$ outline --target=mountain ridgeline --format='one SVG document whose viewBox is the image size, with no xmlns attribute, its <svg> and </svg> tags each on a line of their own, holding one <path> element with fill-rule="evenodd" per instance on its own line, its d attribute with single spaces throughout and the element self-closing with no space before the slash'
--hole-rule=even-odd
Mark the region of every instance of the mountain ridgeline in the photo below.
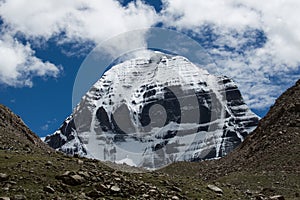
<svg viewBox="0 0 300 200">
<path fill-rule="evenodd" d="M 142 58 L 132 59 L 114 66 L 109 70 L 94 84 L 71 114 L 54 134 L 47 137 L 44 141 L 53 148 L 71 155 L 76 154 L 83 156 L 120 163 L 124 162 L 131 165 L 153 169 L 158 168 L 177 161 L 196 161 L 221 157 L 225 156 L 241 143 L 247 135 L 255 129 L 260 119 L 246 105 L 237 86 L 230 78 L 223 76 L 215 76 L 196 66 L 184 57 L 178 56 L 172 56 L 156 52 L 148 59 Z"/>
</svg>

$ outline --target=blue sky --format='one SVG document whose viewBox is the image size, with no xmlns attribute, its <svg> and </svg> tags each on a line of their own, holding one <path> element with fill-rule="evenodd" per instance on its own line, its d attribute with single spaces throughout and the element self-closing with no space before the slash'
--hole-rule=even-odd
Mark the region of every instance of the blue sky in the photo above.
<svg viewBox="0 0 300 200">
<path fill-rule="evenodd" d="M 19 115 L 32 130 L 40 136 L 44 136 L 55 131 L 72 111 L 72 93 L 74 81 L 78 70 L 85 57 L 97 45 L 113 36 L 136 29 L 157 26 L 176 30 L 188 35 L 201 44 L 213 58 L 219 67 L 218 71 L 234 79 L 239 86 L 247 103 L 259 115 L 263 117 L 278 96 L 300 78 L 300 26 L 298 22 L 300 3 L 296 0 L 288 0 L 283 2 L 279 0 L 261 2 L 257 0 L 239 0 L 231 1 L 213 0 L 209 1 L 189 0 L 184 1 L 178 0 L 121 1 L 107 0 L 100 1 L 68 0 L 11 0 L 0 2 L 0 103 L 6 105 Z"/>
</svg>

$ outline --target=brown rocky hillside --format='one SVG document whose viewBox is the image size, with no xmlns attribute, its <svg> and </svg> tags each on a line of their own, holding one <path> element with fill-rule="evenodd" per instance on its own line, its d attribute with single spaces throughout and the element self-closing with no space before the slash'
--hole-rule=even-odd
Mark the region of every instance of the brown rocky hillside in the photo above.
<svg viewBox="0 0 300 200">
<path fill-rule="evenodd" d="M 20 117 L 16 115 L 10 110 L 6 107 L 0 104 L 0 132 L 1 130 L 0 139 L 0 148 L 3 150 L 7 149 L 14 150 L 27 150 L 29 151 L 34 149 L 40 151 L 42 150 L 47 151 L 53 151 L 53 150 L 43 143 L 40 138 L 31 131 L 24 123 Z"/>
</svg>

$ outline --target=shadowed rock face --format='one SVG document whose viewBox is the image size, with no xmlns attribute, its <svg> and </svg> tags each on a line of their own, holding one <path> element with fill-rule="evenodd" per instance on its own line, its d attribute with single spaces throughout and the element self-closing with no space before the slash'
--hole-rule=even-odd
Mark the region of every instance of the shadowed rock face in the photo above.
<svg viewBox="0 0 300 200">
<path fill-rule="evenodd" d="M 234 82 L 226 77 L 216 77 L 190 63 L 185 57 L 158 54 L 160 62 L 153 62 L 149 59 L 133 59 L 117 65 L 110 69 L 85 95 L 72 114 L 54 134 L 47 137 L 45 141 L 54 148 L 70 154 L 78 154 L 103 160 L 119 161 L 125 159 L 130 159 L 135 165 L 150 168 L 157 168 L 172 162 L 181 160 L 196 161 L 224 156 L 235 148 L 257 125 L 259 118 L 251 112 L 244 102 L 240 92 Z"/>
<path fill-rule="evenodd" d="M 241 181 L 236 183 L 237 185 L 245 184 L 246 180 L 251 181 L 259 177 L 266 176 L 261 180 L 271 180 L 268 178 L 272 176 L 271 183 L 280 182 L 287 191 L 292 191 L 287 198 L 293 199 L 299 196 L 298 188 L 293 185 L 299 185 L 300 163 L 300 85 L 300 78 L 296 84 L 284 92 L 276 101 L 264 118 L 261 119 L 256 129 L 240 145 L 224 158 L 216 160 L 210 160 L 205 162 L 193 163 L 178 162 L 168 166 L 160 171 L 169 173 L 171 176 L 175 174 L 178 176 L 182 175 L 191 177 L 194 176 L 206 181 L 221 180 L 221 177 L 227 177 L 223 180 L 229 181 L 230 177 L 234 177 L 232 180 L 236 181 L 239 175 Z M 282 177 L 290 177 L 283 180 Z M 266 185 L 265 181 L 262 185 Z M 245 176 L 246 173 L 250 175 Z M 287 181 L 284 183 L 281 181 Z"/>
</svg>

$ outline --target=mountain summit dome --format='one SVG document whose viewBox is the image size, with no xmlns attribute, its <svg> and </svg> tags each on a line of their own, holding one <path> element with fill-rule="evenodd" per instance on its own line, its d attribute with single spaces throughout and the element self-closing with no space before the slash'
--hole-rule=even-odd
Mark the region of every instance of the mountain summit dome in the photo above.
<svg viewBox="0 0 300 200">
<path fill-rule="evenodd" d="M 89 90 L 71 114 L 54 134 L 47 137 L 45 142 L 54 148 L 69 154 L 79 154 L 83 156 L 120 163 L 124 162 L 133 165 L 153 169 L 161 167 L 176 161 L 194 161 L 221 157 L 227 154 L 243 141 L 246 136 L 257 126 L 259 119 L 246 105 L 237 86 L 230 78 L 223 76 L 214 76 L 190 62 L 187 58 L 156 52 L 149 58 L 137 58 L 128 60 L 114 66 L 105 73 Z"/>
</svg>

